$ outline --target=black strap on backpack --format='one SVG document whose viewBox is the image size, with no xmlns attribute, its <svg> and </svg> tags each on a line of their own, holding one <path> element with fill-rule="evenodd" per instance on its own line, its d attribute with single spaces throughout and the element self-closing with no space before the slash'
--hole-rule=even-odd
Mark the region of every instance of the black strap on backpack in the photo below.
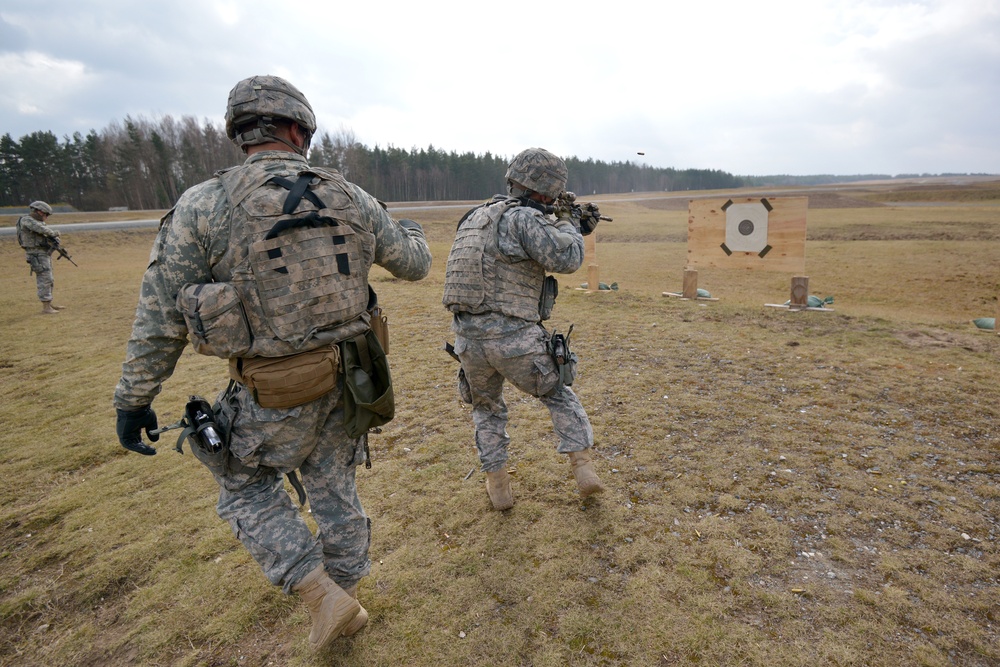
<svg viewBox="0 0 1000 667">
<path fill-rule="evenodd" d="M 284 215 L 291 215 L 304 197 L 318 208 L 322 209 L 326 207 L 320 198 L 308 187 L 312 181 L 313 177 L 307 173 L 302 175 L 294 182 L 284 178 L 275 176 L 268 181 L 290 191 L 283 203 L 282 211 Z M 301 217 L 279 221 L 269 231 L 265 237 L 266 241 L 272 239 L 288 230 L 299 227 L 317 227 L 335 224 L 335 222 L 327 218 L 321 218 L 315 211 L 311 211 Z"/>
<path fill-rule="evenodd" d="M 313 177 L 307 173 L 298 176 L 300 177 L 294 182 L 284 178 L 276 176 L 272 177 L 268 182 L 273 183 L 282 187 L 290 191 L 283 204 L 283 214 L 288 215 L 294 212 L 303 197 L 315 205 L 319 208 L 325 208 L 325 205 L 313 191 L 308 189 Z"/>
</svg>

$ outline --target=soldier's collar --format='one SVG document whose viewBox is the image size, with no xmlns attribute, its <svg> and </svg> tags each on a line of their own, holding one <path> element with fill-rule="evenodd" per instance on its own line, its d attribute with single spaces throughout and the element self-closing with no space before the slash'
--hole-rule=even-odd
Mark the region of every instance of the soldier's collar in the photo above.
<svg viewBox="0 0 1000 667">
<path fill-rule="evenodd" d="M 298 161 L 307 164 L 306 158 L 290 151 L 274 150 L 268 150 L 255 153 L 247 158 L 243 164 L 252 164 L 264 160 L 275 160 Z"/>
</svg>

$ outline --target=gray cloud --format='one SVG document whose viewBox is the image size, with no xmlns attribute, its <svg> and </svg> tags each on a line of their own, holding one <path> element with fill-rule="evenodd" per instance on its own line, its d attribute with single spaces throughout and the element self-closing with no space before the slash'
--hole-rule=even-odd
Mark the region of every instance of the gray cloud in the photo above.
<svg viewBox="0 0 1000 667">
<path fill-rule="evenodd" d="M 1000 125 L 1000 0 L 925 0 L 919 3 L 821 0 L 806 6 L 761 0 L 751 13 L 743 3 L 718 1 L 681 6 L 662 18 L 637 0 L 599 6 L 556 0 L 546 9 L 561 22 L 514 30 L 487 7 L 444 1 L 421 6 L 387 1 L 345 6 L 304 0 L 283 10 L 260 0 L 178 0 L 153 4 L 118 0 L 40 0 L 0 7 L 0 132 L 16 137 L 46 129 L 60 136 L 102 128 L 125 117 L 189 116 L 221 122 L 227 91 L 237 80 L 259 72 L 286 76 L 310 96 L 322 130 L 350 129 L 362 143 L 511 155 L 527 145 L 542 145 L 562 154 L 608 161 L 638 161 L 661 167 L 721 169 L 739 174 L 820 173 L 1000 172 L 1000 153 L 995 147 Z"/>
</svg>

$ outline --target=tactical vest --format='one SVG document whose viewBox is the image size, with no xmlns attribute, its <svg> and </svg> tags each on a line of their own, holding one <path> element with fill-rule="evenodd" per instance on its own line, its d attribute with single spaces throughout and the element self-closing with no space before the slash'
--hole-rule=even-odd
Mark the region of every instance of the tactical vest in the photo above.
<svg viewBox="0 0 1000 667">
<path fill-rule="evenodd" d="M 48 238 L 22 225 L 22 220 L 26 217 L 31 216 L 20 216 L 16 224 L 16 230 L 18 243 L 25 250 L 48 250 Z"/>
<path fill-rule="evenodd" d="M 459 225 L 455 240 L 447 261 L 443 303 L 451 312 L 466 312 L 476 314 L 496 312 L 534 322 L 540 321 L 539 302 L 545 274 L 544 268 L 532 259 L 511 261 L 499 252 L 497 237 L 497 223 L 506 212 L 521 203 L 516 199 L 508 198 L 487 204 L 476 209 Z"/>
<path fill-rule="evenodd" d="M 262 162 L 218 173 L 232 208 L 228 248 L 217 269 L 236 290 L 250 330 L 250 346 L 242 356 L 278 357 L 306 351 L 353 337 L 367 330 L 368 274 L 374 259 L 375 238 L 353 199 L 349 186 L 340 174 L 320 169 L 301 171 L 294 182 L 272 174 Z"/>
</svg>

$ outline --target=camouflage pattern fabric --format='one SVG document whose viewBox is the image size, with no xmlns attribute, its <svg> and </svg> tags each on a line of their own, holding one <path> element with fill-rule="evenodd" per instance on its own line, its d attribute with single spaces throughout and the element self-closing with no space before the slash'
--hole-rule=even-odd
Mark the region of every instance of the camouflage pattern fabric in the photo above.
<svg viewBox="0 0 1000 667">
<path fill-rule="evenodd" d="M 20 216 L 16 224 L 17 233 L 19 244 L 25 249 L 26 261 L 35 275 L 37 296 L 39 300 L 44 302 L 53 300 L 54 275 L 52 269 L 51 255 L 53 251 L 49 247 L 49 240 L 59 238 L 59 232 L 50 228 L 42 221 L 37 220 L 30 215 Z"/>
<path fill-rule="evenodd" d="M 48 251 L 26 250 L 26 260 L 30 267 L 36 278 L 36 291 L 39 301 L 45 302 L 52 301 L 53 297 L 54 277 L 50 252 Z"/>
<path fill-rule="evenodd" d="M 509 440 L 506 430 L 508 411 L 503 396 L 503 382 L 509 381 L 520 390 L 539 398 L 548 409 L 559 441 L 557 451 L 564 453 L 584 450 L 593 446 L 593 431 L 587 415 L 575 393 L 567 386 L 557 390 L 559 375 L 548 349 L 549 333 L 537 322 L 492 312 L 478 314 L 455 312 L 451 329 L 456 333 L 455 350 L 460 359 L 471 389 L 476 444 L 483 472 L 493 472 L 502 468 L 507 461 Z M 584 244 L 580 231 L 567 221 L 553 222 L 551 218 L 530 207 L 516 207 L 508 210 L 498 222 L 496 251 L 503 254 L 507 261 L 536 262 L 547 272 L 573 273 L 583 264 Z"/>
<path fill-rule="evenodd" d="M 30 215 L 24 215 L 18 219 L 16 226 L 19 244 L 26 250 L 39 250 L 48 251 L 49 240 L 59 238 L 60 232 L 50 228 L 45 222 L 36 219 Z"/>
<path fill-rule="evenodd" d="M 555 432 L 559 440 L 556 451 L 566 454 L 587 449 L 593 446 L 593 430 L 582 404 L 571 388 L 564 386 L 556 390 L 560 376 L 548 349 L 549 334 L 538 324 L 500 338 L 478 339 L 456 338 L 455 349 L 460 359 L 471 389 L 473 418 L 475 426 L 475 441 L 483 472 L 494 472 L 506 466 L 510 439 L 506 431 L 508 412 L 503 396 L 504 381 L 508 380 L 520 390 L 540 399 L 549 411 Z"/>
<path fill-rule="evenodd" d="M 221 489 L 216 511 L 256 560 L 271 583 L 281 586 L 286 593 L 322 560 L 328 573 L 342 587 L 350 587 L 369 574 L 370 521 L 362 507 L 355 482 L 355 467 L 364 462 L 364 439 L 350 439 L 343 429 L 343 382 L 341 377 L 337 389 L 316 400 L 291 410 L 265 409 L 256 404 L 249 391 L 242 387 L 222 405 L 218 423 L 231 432 L 231 452 L 250 468 L 215 478 Z M 311 514 L 319 529 L 319 539 L 313 536 L 284 487 L 282 474 L 298 469 L 306 490 Z"/>
<path fill-rule="evenodd" d="M 527 262 L 539 265 L 546 271 L 557 273 L 572 273 L 579 269 L 584 259 L 584 244 L 582 234 L 568 221 L 555 221 L 538 210 L 527 206 L 520 206 L 508 209 L 496 224 L 496 252 L 504 257 L 508 263 Z M 478 339 L 502 337 L 536 324 L 538 320 L 527 320 L 502 314 L 498 306 L 496 311 L 476 314 L 461 310 L 455 314 L 452 329 L 455 333 L 464 337 Z M 508 294 L 491 296 L 491 301 L 509 299 L 516 286 L 499 284 L 495 288 L 499 290 L 507 290 Z M 539 298 L 542 285 L 539 281 L 535 302 Z M 503 195 L 497 195 L 493 202 L 507 198 Z"/>
<path fill-rule="evenodd" d="M 349 587 L 368 572 L 369 523 L 357 495 L 354 476 L 357 463 L 363 459 L 363 439 L 350 439 L 343 429 L 342 378 L 337 389 L 310 403 L 289 409 L 262 409 L 242 386 L 231 397 L 221 396 L 220 425 L 231 428 L 231 452 L 246 466 L 257 469 L 216 477 L 221 489 L 217 511 L 256 560 L 270 581 L 289 592 L 300 579 L 323 561 L 337 584 Z M 189 339 L 185 319 L 175 306 L 175 296 L 184 284 L 229 280 L 222 259 L 228 251 L 231 208 L 219 179 L 211 179 L 188 190 L 162 221 L 143 280 L 135 319 L 114 400 L 115 408 L 135 409 L 151 403 L 174 368 Z M 347 184 L 376 241 L 372 260 L 400 279 L 419 280 L 430 271 L 431 256 L 421 229 L 405 229 L 393 220 L 378 201 L 353 184 Z M 243 166 L 264 164 L 273 174 L 292 180 L 309 166 L 303 157 L 284 151 L 261 151 L 249 157 Z M 300 468 L 313 515 L 320 527 L 318 538 L 313 536 L 282 486 L 283 473 Z"/>
<path fill-rule="evenodd" d="M 516 183 L 528 189 L 556 199 L 561 195 L 567 182 L 568 174 L 567 166 L 561 158 L 542 148 L 529 148 L 524 150 L 515 157 L 508 166 L 505 179 Z"/>
<path fill-rule="evenodd" d="M 182 195 L 175 207 L 164 216 L 150 255 L 150 262 L 143 279 L 131 338 L 128 343 L 122 375 L 115 392 L 115 408 L 136 409 L 150 404 L 161 389 L 162 382 L 169 377 L 188 341 L 186 324 L 182 314 L 175 306 L 176 295 L 186 283 L 227 282 L 232 276 L 224 271 L 221 263 L 228 250 L 230 207 L 219 179 L 212 179 L 190 189 Z M 355 201 L 370 222 L 375 238 L 375 254 L 370 260 L 402 279 L 419 280 L 430 271 L 431 257 L 422 230 L 405 229 L 395 222 L 375 198 L 351 183 Z M 293 179 L 300 170 L 309 169 L 305 159 L 286 151 L 263 151 L 246 159 L 245 166 L 264 161 L 273 175 Z"/>
</svg>

